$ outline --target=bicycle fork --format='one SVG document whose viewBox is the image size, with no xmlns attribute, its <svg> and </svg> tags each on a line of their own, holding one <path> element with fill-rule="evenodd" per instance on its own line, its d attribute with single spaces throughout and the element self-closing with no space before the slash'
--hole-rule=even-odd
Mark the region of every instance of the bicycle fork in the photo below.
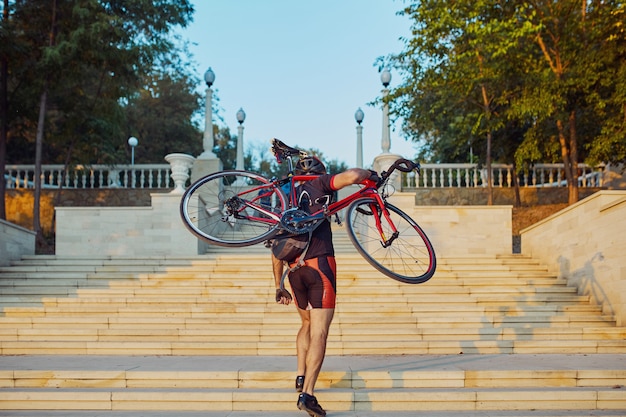
<svg viewBox="0 0 626 417">
<path fill-rule="evenodd" d="M 390 217 L 389 212 L 385 207 L 380 205 L 372 204 L 371 208 L 373 213 L 377 213 L 375 219 L 376 227 L 381 237 L 381 241 L 380 242 L 383 248 L 388 248 L 399 235 L 399 233 Z M 381 212 L 384 217 L 390 228 L 392 233 L 390 238 L 387 239 L 382 223 L 381 218 Z M 379 210 L 376 209 L 379 208 Z"/>
</svg>

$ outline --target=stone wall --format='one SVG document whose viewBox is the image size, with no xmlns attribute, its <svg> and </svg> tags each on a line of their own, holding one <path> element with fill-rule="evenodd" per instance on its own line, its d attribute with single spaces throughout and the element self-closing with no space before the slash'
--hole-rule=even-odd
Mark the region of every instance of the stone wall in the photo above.
<svg viewBox="0 0 626 417">
<path fill-rule="evenodd" d="M 564 278 L 582 294 L 588 295 L 596 302 L 603 306 L 605 313 L 615 315 L 618 325 L 626 325 L 626 257 L 623 252 L 626 245 L 626 191 L 601 191 L 521 231 L 522 253 L 527 254 L 547 265 L 552 273 Z"/>
<path fill-rule="evenodd" d="M 35 251 L 35 233 L 31 231 L 16 225 L 0 219 L 0 265 L 9 265 L 11 261 L 20 259 L 24 255 L 34 255 Z"/>
<path fill-rule="evenodd" d="M 487 205 L 488 199 L 488 190 L 485 188 L 417 188 L 405 191 L 415 193 L 415 204 L 427 206 L 464 205 Z M 520 198 L 522 206 L 545 205 L 549 204 L 568 203 L 568 189 L 564 187 L 554 188 L 522 188 L 520 190 Z M 494 205 L 514 205 L 515 201 L 515 190 L 510 188 L 493 188 L 493 201 Z M 597 188 L 579 188 L 579 197 L 582 199 L 591 195 L 600 190 Z"/>
<path fill-rule="evenodd" d="M 152 193 L 150 207 L 58 207 L 56 217 L 56 254 L 62 256 L 189 256 L 198 254 L 198 241 L 185 227 L 180 217 L 179 210 L 181 195 L 168 193 Z"/>
<path fill-rule="evenodd" d="M 55 230 L 54 221 L 54 207 L 147 207 L 151 205 L 151 193 L 170 193 L 170 189 L 65 189 L 61 190 L 42 190 L 40 205 L 40 222 L 45 235 L 52 236 Z M 487 206 L 487 190 L 483 188 L 418 188 L 406 191 L 415 195 L 415 204 L 419 206 L 451 206 L 468 205 Z M 11 189 L 6 192 L 5 200 L 7 216 L 7 221 L 28 229 L 33 230 L 33 197 L 34 191 L 30 189 Z M 568 195 L 566 188 L 521 188 L 520 193 L 522 205 L 526 206 L 561 203 L 567 203 Z M 514 190 L 506 188 L 494 188 L 494 205 L 514 205 Z M 594 188 L 579 188 L 581 200 L 599 190 Z"/>
<path fill-rule="evenodd" d="M 40 201 L 40 221 L 44 234 L 52 235 L 54 231 L 54 207 L 92 207 L 96 206 L 125 207 L 150 206 L 151 202 L 150 193 L 166 193 L 172 190 L 166 189 L 161 190 L 135 189 L 77 189 L 64 190 L 42 190 Z M 28 229 L 33 230 L 34 189 L 8 189 L 5 198 L 7 221 Z"/>
</svg>

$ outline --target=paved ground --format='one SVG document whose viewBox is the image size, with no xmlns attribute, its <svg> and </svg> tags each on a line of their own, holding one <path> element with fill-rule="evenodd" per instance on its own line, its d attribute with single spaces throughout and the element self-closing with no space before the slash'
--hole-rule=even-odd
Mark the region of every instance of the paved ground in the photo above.
<svg viewBox="0 0 626 417">
<path fill-rule="evenodd" d="M 434 411 L 422 412 L 334 412 L 328 413 L 328 417 L 584 417 L 588 416 L 607 417 L 625 417 L 622 411 L 597 410 L 589 411 L 582 410 L 560 411 L 518 411 L 470 412 L 466 411 L 452 412 L 438 412 Z M 60 412 L 48 411 L 38 412 L 34 411 L 4 412 L 0 410 L 0 416 L 21 417 L 308 417 L 307 413 L 297 410 L 293 412 L 231 412 L 227 411 L 221 412 L 137 412 L 127 411 L 123 412 L 89 411 L 72 412 L 64 411 Z"/>
</svg>

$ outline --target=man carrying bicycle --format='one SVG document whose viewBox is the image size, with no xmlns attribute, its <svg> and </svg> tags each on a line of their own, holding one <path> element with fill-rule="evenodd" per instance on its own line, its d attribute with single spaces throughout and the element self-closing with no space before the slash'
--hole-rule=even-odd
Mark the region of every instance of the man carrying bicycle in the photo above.
<svg viewBox="0 0 626 417">
<path fill-rule="evenodd" d="M 334 314 L 336 299 L 336 270 L 331 225 L 329 219 L 325 219 L 313 232 L 301 266 L 289 272 L 289 280 L 295 299 L 295 303 L 302 322 L 296 338 L 297 358 L 296 390 L 300 393 L 297 403 L 298 408 L 307 412 L 314 417 L 321 417 L 327 414 L 319 404 L 314 394 L 314 388 L 325 356 L 328 333 Z M 319 158 L 312 156 L 299 158 L 295 168 L 295 175 L 317 175 L 317 178 L 304 182 L 296 187 L 295 196 L 297 200 L 293 204 L 308 213 L 312 213 L 330 204 L 332 196 L 336 191 L 347 186 L 360 183 L 375 174 L 371 171 L 359 168 L 353 168 L 338 174 L 330 175 L 326 173 L 326 168 Z M 280 287 L 282 275 L 283 263 L 273 256 L 273 270 L 277 289 L 275 302 L 288 305 L 292 299 L 290 293 Z M 297 260 L 290 260 L 289 266 L 294 267 Z"/>
</svg>

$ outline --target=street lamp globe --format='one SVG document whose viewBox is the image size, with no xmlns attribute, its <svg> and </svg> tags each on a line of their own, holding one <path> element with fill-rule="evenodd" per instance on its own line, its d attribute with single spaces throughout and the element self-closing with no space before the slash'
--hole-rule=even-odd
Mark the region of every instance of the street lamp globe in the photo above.
<svg viewBox="0 0 626 417">
<path fill-rule="evenodd" d="M 389 70 L 387 69 L 386 69 L 382 71 L 381 76 L 381 81 L 384 87 L 386 88 L 389 86 L 391 79 L 391 74 Z"/>
<path fill-rule="evenodd" d="M 237 111 L 236 116 L 237 120 L 240 125 L 244 123 L 246 115 L 242 108 L 241 108 Z"/>
<path fill-rule="evenodd" d="M 132 147 L 134 148 L 135 147 L 138 145 L 138 139 L 135 137 L 130 137 L 128 140 L 128 144 Z"/>
<path fill-rule="evenodd" d="M 360 107 L 359 107 L 355 113 L 355 119 L 359 126 L 363 122 L 364 118 L 364 113 Z"/>
<path fill-rule="evenodd" d="M 210 66 L 205 73 L 204 75 L 204 79 L 206 83 L 209 88 L 211 87 L 215 80 L 215 75 Z"/>
</svg>

